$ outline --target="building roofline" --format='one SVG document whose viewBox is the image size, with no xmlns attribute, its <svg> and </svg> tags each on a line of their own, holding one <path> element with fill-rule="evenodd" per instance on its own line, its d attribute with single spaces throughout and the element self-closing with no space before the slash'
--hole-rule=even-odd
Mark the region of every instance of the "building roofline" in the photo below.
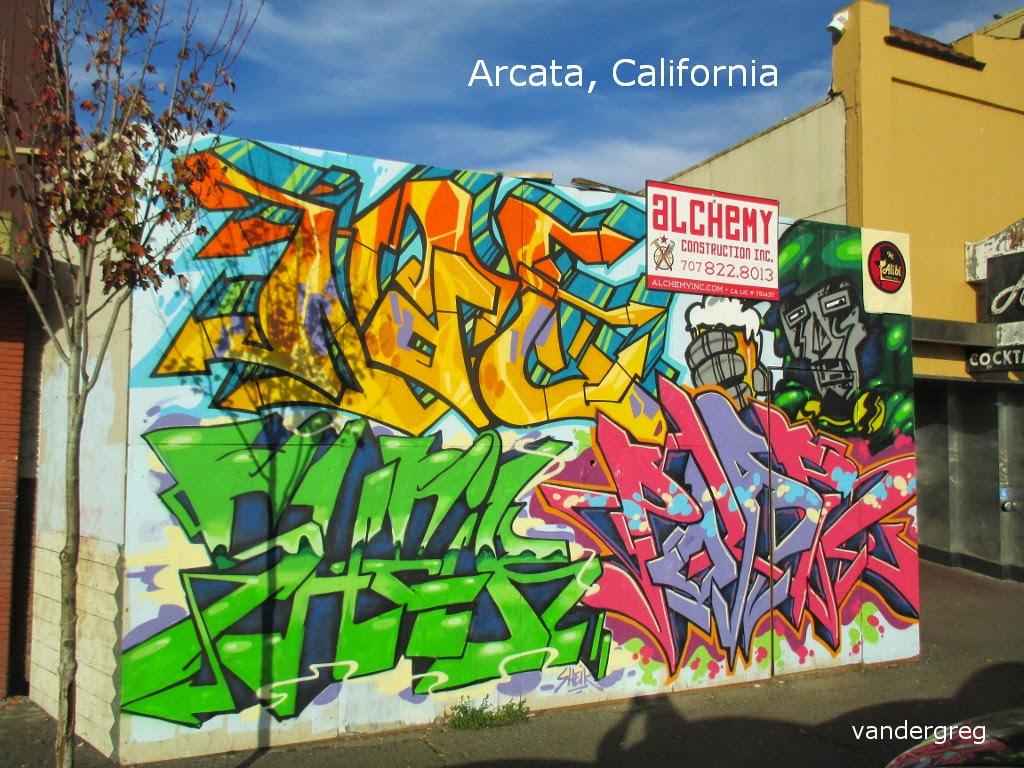
<svg viewBox="0 0 1024 768">
<path fill-rule="evenodd" d="M 1024 36 L 1024 7 L 1004 15 L 996 19 L 987 25 L 977 30 L 974 34 L 978 34 L 1002 37 L 1001 35 L 991 35 L 992 32 L 1002 27 L 1006 27 L 1019 20 L 1022 25 L 1019 29 L 1017 40 Z M 1011 37 L 1008 39 L 1016 39 Z"/>
<path fill-rule="evenodd" d="M 978 70 L 984 69 L 985 63 L 957 50 L 951 45 L 912 31 L 896 27 L 890 25 L 890 34 L 883 39 L 890 46 L 929 56 L 944 61 Z"/>
</svg>

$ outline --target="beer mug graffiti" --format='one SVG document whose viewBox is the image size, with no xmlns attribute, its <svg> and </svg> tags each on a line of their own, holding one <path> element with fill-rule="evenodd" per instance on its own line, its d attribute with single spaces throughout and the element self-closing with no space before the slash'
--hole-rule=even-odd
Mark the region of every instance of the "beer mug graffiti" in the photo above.
<svg viewBox="0 0 1024 768">
<path fill-rule="evenodd" d="M 742 300 L 729 297 L 705 296 L 701 301 L 690 306 L 686 313 L 687 327 L 691 340 L 685 352 L 694 387 L 719 387 L 742 405 L 745 398 L 766 393 L 769 388 L 768 370 L 760 363 L 760 338 L 761 316 L 752 306 L 745 306 Z"/>
</svg>

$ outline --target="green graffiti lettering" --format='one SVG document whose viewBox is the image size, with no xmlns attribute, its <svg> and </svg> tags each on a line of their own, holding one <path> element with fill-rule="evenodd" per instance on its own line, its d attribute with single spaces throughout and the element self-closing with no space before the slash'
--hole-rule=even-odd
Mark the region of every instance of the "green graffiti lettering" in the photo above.
<svg viewBox="0 0 1024 768">
<path fill-rule="evenodd" d="M 330 684 L 392 671 L 403 657 L 412 661 L 411 689 L 420 693 L 451 689 L 556 665 L 585 664 L 596 677 L 604 674 L 610 646 L 602 612 L 583 605 L 582 599 L 602 574 L 598 560 L 572 561 L 565 541 L 530 539 L 512 526 L 523 505 L 516 499 L 567 446 L 551 438 L 503 452 L 499 435 L 486 431 L 464 450 L 441 447 L 437 438 L 376 437 L 364 421 L 354 421 L 335 431 L 316 415 L 292 432 L 275 417 L 223 426 L 165 429 L 145 437 L 176 482 L 160 496 L 190 538 L 206 548 L 212 565 L 180 573 L 190 616 L 127 648 L 123 658 L 124 711 L 199 727 L 209 717 L 261 704 L 280 719 L 296 716 Z"/>
</svg>

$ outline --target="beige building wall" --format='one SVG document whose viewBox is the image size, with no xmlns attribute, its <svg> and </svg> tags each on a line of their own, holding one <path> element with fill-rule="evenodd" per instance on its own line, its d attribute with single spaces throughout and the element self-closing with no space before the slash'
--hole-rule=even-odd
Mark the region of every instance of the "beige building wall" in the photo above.
<svg viewBox="0 0 1024 768">
<path fill-rule="evenodd" d="M 670 183 L 700 188 L 722 190 L 779 200 L 781 216 L 835 223 L 846 223 L 845 156 L 843 150 L 845 131 L 845 107 L 842 99 L 832 99 L 818 104 L 707 160 L 666 179 Z"/>
<path fill-rule="evenodd" d="M 119 316 L 108 355 L 90 399 L 83 430 L 83 462 L 81 468 L 81 541 L 78 590 L 76 729 L 79 736 L 106 754 L 114 754 L 117 748 L 122 609 L 121 605 L 125 508 L 127 414 L 122 398 L 127 389 L 130 359 L 129 304 Z M 30 651 L 31 698 L 52 716 L 57 716 L 60 624 L 60 554 L 65 542 L 65 513 L 63 503 L 65 482 L 67 372 L 51 343 L 44 345 L 38 481 L 39 487 L 34 543 Z"/>
<path fill-rule="evenodd" d="M 120 546 L 90 538 L 82 538 L 79 566 L 78 669 L 76 692 L 76 730 L 78 735 L 106 754 L 113 754 L 115 743 L 113 734 L 116 726 L 116 684 L 119 668 L 119 651 L 121 551 Z M 34 560 L 33 626 L 31 656 L 31 698 L 55 718 L 58 712 L 58 676 L 60 645 L 60 568 L 59 555 L 64 543 L 63 531 L 44 530 L 37 533 Z"/>
</svg>

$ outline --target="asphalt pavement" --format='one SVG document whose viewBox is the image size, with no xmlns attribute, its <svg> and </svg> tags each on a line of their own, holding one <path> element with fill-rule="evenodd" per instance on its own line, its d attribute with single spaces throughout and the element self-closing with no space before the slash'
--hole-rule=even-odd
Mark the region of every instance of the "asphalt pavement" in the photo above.
<svg viewBox="0 0 1024 768">
<path fill-rule="evenodd" d="M 439 727 L 149 764 L 161 768 L 376 768 L 454 766 L 486 768 L 623 766 L 660 767 L 829 766 L 833 768 L 881 768 L 913 740 L 856 738 L 855 731 L 871 725 L 943 725 L 1001 709 L 1024 706 L 1024 584 L 1002 581 L 925 562 L 921 564 L 922 619 L 920 660 L 893 665 L 781 678 L 765 683 L 721 687 L 533 714 L 526 723 L 474 731 L 450 730 Z M 30 700 L 0 701 L 0 767 L 37 768 L 53 765 L 53 721 Z M 75 753 L 79 768 L 112 768 L 114 764 L 83 743 Z"/>
</svg>

